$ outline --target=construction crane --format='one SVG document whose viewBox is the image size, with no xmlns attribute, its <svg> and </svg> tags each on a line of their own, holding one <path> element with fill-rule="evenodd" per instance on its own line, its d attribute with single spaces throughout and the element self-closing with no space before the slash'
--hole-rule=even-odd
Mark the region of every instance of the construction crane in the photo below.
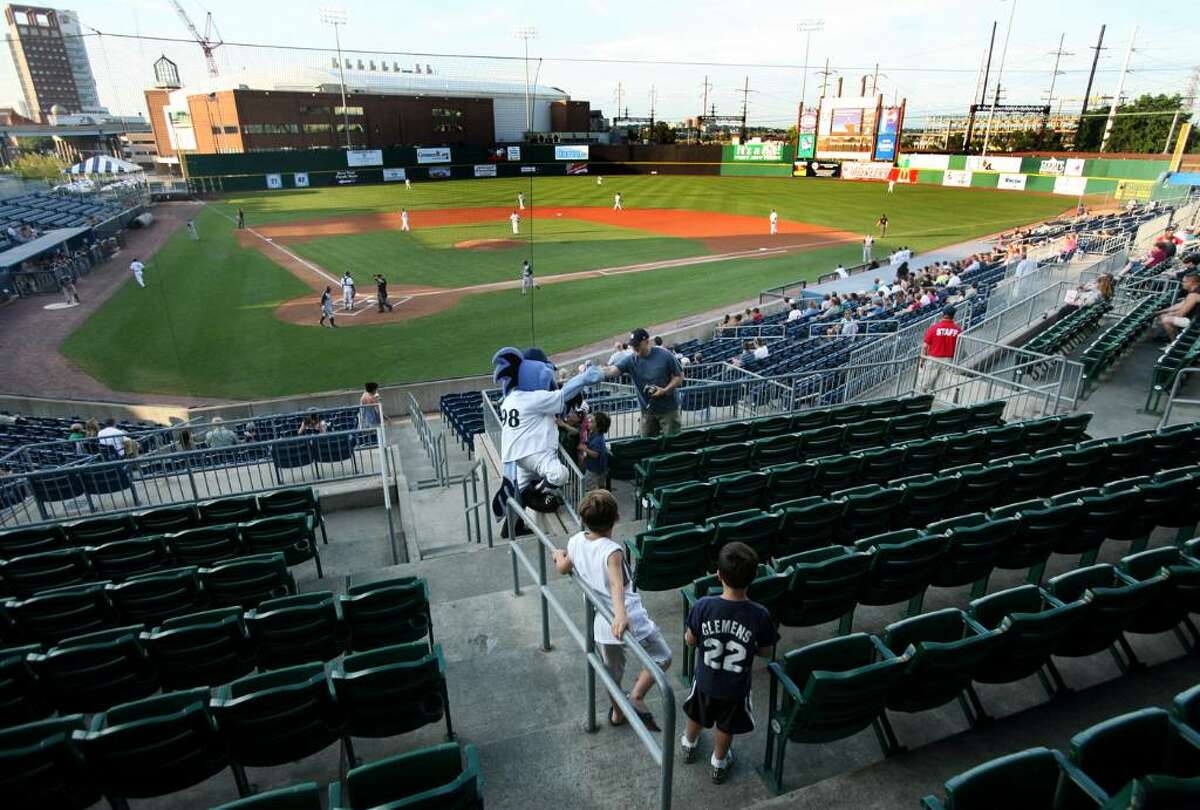
<svg viewBox="0 0 1200 810">
<path fill-rule="evenodd" d="M 209 74 L 212 78 L 218 76 L 219 72 L 214 56 L 215 51 L 223 42 L 213 20 L 212 12 L 207 12 L 204 34 L 200 33 L 186 11 L 178 0 L 170 0 L 170 3 L 184 22 L 192 36 L 200 46 L 203 51 Z"/>
</svg>

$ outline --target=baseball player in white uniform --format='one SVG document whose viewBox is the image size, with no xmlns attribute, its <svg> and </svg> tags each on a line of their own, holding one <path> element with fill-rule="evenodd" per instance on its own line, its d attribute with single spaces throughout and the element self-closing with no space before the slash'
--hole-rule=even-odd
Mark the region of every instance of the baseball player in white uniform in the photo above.
<svg viewBox="0 0 1200 810">
<path fill-rule="evenodd" d="M 622 199 L 622 195 L 618 191 L 614 196 L 614 203 L 613 210 L 623 210 Z"/>
<path fill-rule="evenodd" d="M 863 240 L 863 244 L 862 259 L 863 263 L 869 263 L 872 259 L 874 237 L 868 233 Z"/>
<path fill-rule="evenodd" d="M 348 270 L 343 276 L 341 280 L 341 284 L 343 292 L 343 306 L 344 310 L 353 310 L 355 291 L 355 284 Z"/>
<path fill-rule="evenodd" d="M 518 206 L 519 210 L 525 210 L 525 201 L 523 192 L 518 192 L 517 198 Z"/>
<path fill-rule="evenodd" d="M 523 260 L 521 275 L 522 286 L 521 288 L 523 296 L 528 294 L 531 290 L 537 286 L 534 280 L 534 274 L 529 260 Z"/>
<path fill-rule="evenodd" d="M 778 216 L 776 210 L 772 209 L 769 216 L 770 228 L 770 234 L 775 236 L 778 232 Z"/>
<path fill-rule="evenodd" d="M 145 287 L 143 276 L 144 270 L 145 269 L 144 264 L 138 259 L 136 258 L 130 263 L 129 268 L 133 275 L 137 284 L 141 287 Z"/>
<path fill-rule="evenodd" d="M 889 179 L 888 182 L 887 193 L 890 194 L 894 193 L 896 183 L 895 179 Z"/>
<path fill-rule="evenodd" d="M 597 176 L 596 180 L 596 184 L 599 186 L 603 186 L 603 176 Z"/>
<path fill-rule="evenodd" d="M 410 190 L 411 188 L 411 180 L 406 177 L 405 180 L 405 184 L 406 190 Z"/>
<path fill-rule="evenodd" d="M 194 221 L 189 220 L 186 225 L 186 226 L 190 239 L 194 241 L 199 241 L 199 236 Z"/>
<path fill-rule="evenodd" d="M 406 209 L 402 208 L 401 213 L 401 230 L 407 232 L 411 230 L 409 222 L 409 217 L 408 213 Z"/>
<path fill-rule="evenodd" d="M 511 224 L 513 235 L 519 235 L 519 227 L 521 219 L 520 215 L 515 210 L 509 217 Z"/>
</svg>

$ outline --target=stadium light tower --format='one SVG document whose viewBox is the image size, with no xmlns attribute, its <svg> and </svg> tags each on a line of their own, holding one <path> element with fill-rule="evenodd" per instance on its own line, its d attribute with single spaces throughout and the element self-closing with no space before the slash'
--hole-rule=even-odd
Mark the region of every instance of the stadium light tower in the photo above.
<svg viewBox="0 0 1200 810">
<path fill-rule="evenodd" d="M 997 74 L 997 82 L 992 104 L 990 108 L 981 155 L 986 157 L 990 140 L 990 136 L 1000 93 L 1003 72 L 1010 35 L 1015 14 L 1016 0 L 999 0 L 1003 2 L 1011 2 L 1010 15 L 1007 25 L 1000 63 Z"/>
<path fill-rule="evenodd" d="M 347 23 L 347 12 L 343 9 L 330 7 L 320 8 L 320 18 L 322 22 L 333 26 L 335 34 L 335 43 L 338 56 L 338 65 L 340 82 L 344 129 L 346 140 L 346 149 L 350 151 L 351 145 L 346 94 L 346 85 L 344 71 L 344 62 L 340 45 L 340 37 L 339 28 Z"/>
<path fill-rule="evenodd" d="M 532 26 L 521 26 L 516 28 L 514 33 L 515 37 L 524 41 L 525 91 L 526 121 L 526 133 L 531 132 L 533 123 L 532 118 L 532 110 L 530 100 L 529 69 L 528 41 L 537 37 L 537 28 Z"/>
<path fill-rule="evenodd" d="M 797 23 L 797 31 L 805 34 L 806 43 L 803 68 L 801 100 L 802 105 L 806 100 L 806 87 L 811 40 L 811 35 L 813 32 L 822 31 L 824 26 L 824 20 L 819 18 L 810 18 L 802 20 Z"/>
</svg>

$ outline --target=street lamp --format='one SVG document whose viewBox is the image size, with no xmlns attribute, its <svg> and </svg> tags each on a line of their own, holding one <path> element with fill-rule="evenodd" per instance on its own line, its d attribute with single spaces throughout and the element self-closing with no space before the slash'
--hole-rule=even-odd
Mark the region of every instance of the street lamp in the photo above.
<svg viewBox="0 0 1200 810">
<path fill-rule="evenodd" d="M 806 99 L 806 86 L 811 39 L 811 34 L 816 31 L 822 31 L 824 26 L 824 20 L 819 18 L 812 18 L 802 20 L 797 23 L 797 31 L 805 34 L 806 45 L 804 59 L 802 83 L 801 103 L 803 104 Z"/>
<path fill-rule="evenodd" d="M 338 65 L 340 80 L 344 130 L 346 139 L 346 149 L 351 150 L 351 144 L 346 93 L 346 85 L 344 71 L 344 63 L 340 46 L 340 40 L 339 27 L 347 23 L 347 14 L 344 9 L 331 7 L 320 8 L 320 18 L 322 22 L 333 26 L 335 33 L 335 41 L 338 58 Z"/>
<path fill-rule="evenodd" d="M 1001 59 L 997 75 L 996 91 L 993 97 L 993 102 L 990 108 L 989 115 L 985 131 L 985 136 L 981 156 L 986 157 L 990 140 L 990 136 L 999 97 L 1005 60 L 1015 12 L 1016 0 L 1001 0 L 1001 2 L 1011 2 L 1010 15 L 1006 30 Z"/>
<path fill-rule="evenodd" d="M 526 133 L 531 132 L 533 124 L 532 117 L 532 110 L 530 100 L 529 67 L 528 42 L 537 36 L 537 28 L 532 26 L 518 26 L 514 32 L 515 37 L 524 41 L 525 92 L 526 120 Z"/>
</svg>

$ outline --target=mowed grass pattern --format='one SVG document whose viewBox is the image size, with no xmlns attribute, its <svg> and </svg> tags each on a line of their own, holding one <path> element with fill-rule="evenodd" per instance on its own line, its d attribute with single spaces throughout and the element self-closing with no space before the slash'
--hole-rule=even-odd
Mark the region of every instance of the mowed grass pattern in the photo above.
<svg viewBox="0 0 1200 810">
<path fill-rule="evenodd" d="M 737 260 L 590 279 L 544 287 L 533 296 L 536 336 L 531 338 L 530 301 L 515 290 L 464 296 L 452 309 L 419 319 L 333 330 L 283 323 L 273 315 L 276 305 L 311 292 L 302 282 L 255 250 L 237 247 L 229 220 L 213 209 L 196 216 L 203 241 L 194 244 L 181 231 L 148 261 L 146 290 L 128 282 L 61 347 L 66 356 L 114 390 L 247 399 L 356 387 L 369 378 L 389 384 L 487 373 L 490 356 L 498 346 L 537 343 L 551 352 L 565 351 L 627 331 L 631 326 L 661 323 L 750 298 L 763 288 L 826 272 L 837 263 L 857 260 L 859 248 L 850 244 L 768 259 Z M 868 230 L 879 213 L 882 185 L 808 180 L 654 177 L 607 179 L 599 190 L 588 178 L 553 178 L 518 185 L 568 204 L 598 204 L 620 188 L 631 206 L 652 198 L 656 206 L 752 213 L 774 204 L 784 217 L 853 230 Z M 893 227 L 876 252 L 904 243 L 920 251 L 1050 216 L 1066 208 L 1061 198 L 916 186 L 902 189 L 886 203 Z M 221 207 L 227 214 L 241 204 L 251 225 L 265 220 L 306 219 L 393 209 L 402 187 L 381 186 L 233 197 Z M 518 183 L 501 180 L 415 185 L 411 194 L 425 194 L 430 207 L 511 204 Z M 391 247 L 383 242 L 380 253 L 364 251 L 353 267 L 363 285 L 376 267 L 391 274 Z M 555 243 L 534 243 L 535 266 Z M 606 240 L 639 246 L 654 240 Z M 501 267 L 503 278 L 514 278 L 517 268 Z M 677 250 L 688 240 L 664 240 Z M 475 259 L 482 254 L 445 250 Z M 313 294 L 313 323 L 320 317 Z"/>
</svg>

